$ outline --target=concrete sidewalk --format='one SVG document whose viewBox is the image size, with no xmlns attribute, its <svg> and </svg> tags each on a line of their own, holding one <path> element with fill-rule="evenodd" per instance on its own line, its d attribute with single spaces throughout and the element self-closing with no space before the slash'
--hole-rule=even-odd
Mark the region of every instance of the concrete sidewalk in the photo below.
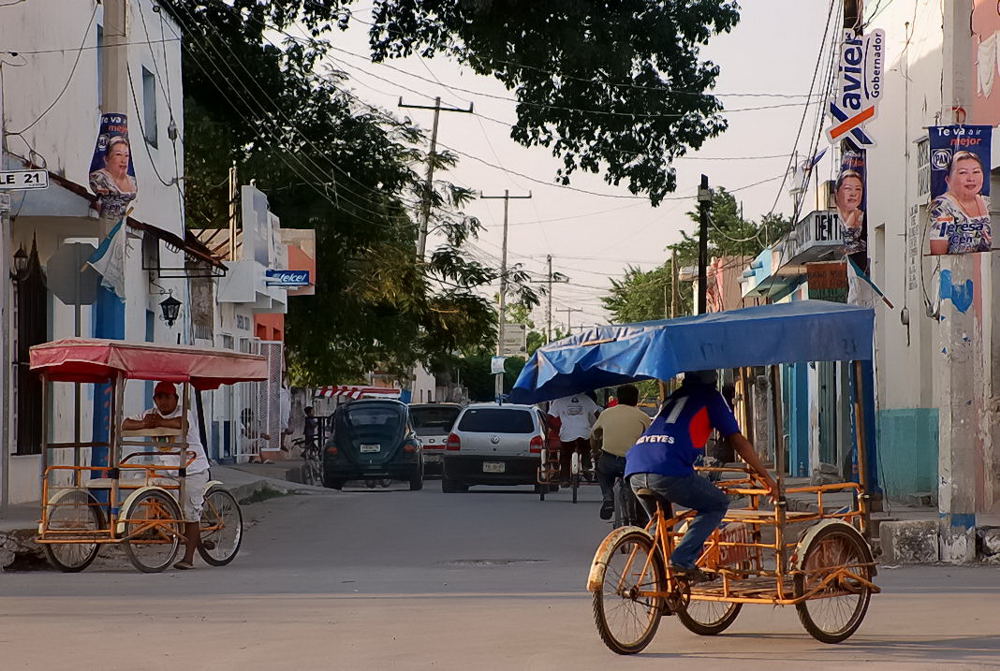
<svg viewBox="0 0 1000 671">
<path fill-rule="evenodd" d="M 302 460 L 288 460 L 273 464 L 245 464 L 226 466 L 213 466 L 211 470 L 212 479 L 222 481 L 225 486 L 241 503 L 248 504 L 269 498 L 294 494 L 328 493 L 332 490 L 300 484 L 295 481 L 301 473 Z M 18 556 L 25 555 L 38 557 L 42 554 L 39 546 L 34 542 L 40 516 L 40 502 L 10 505 L 5 516 L 0 517 L 0 572 L 16 560 Z"/>
</svg>

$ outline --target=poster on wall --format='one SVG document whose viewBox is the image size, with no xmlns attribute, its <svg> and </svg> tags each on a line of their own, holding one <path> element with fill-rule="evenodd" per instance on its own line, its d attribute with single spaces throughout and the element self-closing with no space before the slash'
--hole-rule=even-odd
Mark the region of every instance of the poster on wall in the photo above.
<svg viewBox="0 0 1000 671">
<path fill-rule="evenodd" d="M 840 169 L 834 187 L 834 197 L 838 214 L 845 254 L 866 256 L 867 248 L 867 232 L 865 218 L 865 212 L 867 208 L 867 201 L 865 171 L 865 153 L 860 151 L 843 151 Z"/>
<path fill-rule="evenodd" d="M 990 251 L 993 244 L 989 208 L 990 185 L 989 174 L 992 127 L 983 125 L 949 125 L 928 128 L 931 173 L 930 240 L 929 252 L 933 255 Z"/>
<path fill-rule="evenodd" d="M 110 222 L 117 222 L 125 216 L 129 203 L 137 197 L 137 185 L 131 156 L 127 125 L 127 116 L 123 114 L 104 114 L 101 118 L 98 137 L 89 172 L 90 189 L 99 197 L 96 205 L 101 219 Z"/>
</svg>

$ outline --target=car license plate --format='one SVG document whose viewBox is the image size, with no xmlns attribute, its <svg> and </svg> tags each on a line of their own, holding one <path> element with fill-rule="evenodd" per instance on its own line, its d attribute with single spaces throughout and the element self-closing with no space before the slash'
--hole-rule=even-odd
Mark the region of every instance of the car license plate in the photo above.
<svg viewBox="0 0 1000 671">
<path fill-rule="evenodd" d="M 482 468 L 484 473 L 505 473 L 505 463 L 501 462 L 483 462 Z"/>
<path fill-rule="evenodd" d="M 360 453 L 375 453 L 380 452 L 381 448 L 381 444 L 360 444 Z"/>
<path fill-rule="evenodd" d="M 443 457 L 439 454 L 426 454 L 425 452 L 424 459 L 425 463 L 433 463 L 440 462 Z"/>
</svg>

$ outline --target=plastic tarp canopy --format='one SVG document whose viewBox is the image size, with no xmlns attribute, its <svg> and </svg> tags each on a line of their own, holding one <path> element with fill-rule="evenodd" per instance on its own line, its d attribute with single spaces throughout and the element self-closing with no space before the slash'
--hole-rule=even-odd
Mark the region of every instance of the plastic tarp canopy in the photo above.
<svg viewBox="0 0 1000 671">
<path fill-rule="evenodd" d="M 126 379 L 157 380 L 178 383 L 190 382 L 197 390 L 217 389 L 220 385 L 248 381 L 259 381 L 268 379 L 267 361 L 264 357 L 218 349 L 131 342 L 111 340 L 70 338 L 37 345 L 30 348 L 30 368 L 47 376 L 49 380 L 63 382 L 101 383 L 108 382 L 120 374 Z"/>
<path fill-rule="evenodd" d="M 657 321 L 595 327 L 580 334 L 555 341 L 536 350 L 521 372 L 510 395 L 512 402 L 533 403 L 594 389 L 645 379 L 669 379 L 683 371 L 729 368 L 799 362 L 869 360 L 873 350 L 874 309 L 817 300 L 805 300 Z"/>
</svg>

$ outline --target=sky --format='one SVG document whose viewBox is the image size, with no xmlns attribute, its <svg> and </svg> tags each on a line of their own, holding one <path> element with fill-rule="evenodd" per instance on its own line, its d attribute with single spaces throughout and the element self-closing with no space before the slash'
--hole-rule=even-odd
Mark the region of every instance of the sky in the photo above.
<svg viewBox="0 0 1000 671">
<path fill-rule="evenodd" d="M 413 57 L 375 65 L 368 56 L 367 33 L 371 7 L 359 4 L 347 31 L 330 33 L 334 66 L 350 75 L 349 86 L 359 98 L 411 119 L 430 132 L 433 111 L 397 108 L 401 96 L 405 104 L 432 105 L 439 95 L 443 104 L 466 109 L 471 102 L 476 114 L 440 113 L 438 147 L 464 153 L 455 169 L 434 175 L 488 195 L 528 195 L 532 198 L 509 201 L 508 259 L 545 279 L 547 254 L 553 256 L 553 270 L 570 277 L 553 290 L 553 324 L 579 326 L 611 321 L 601 304 L 612 277 L 620 279 L 629 265 L 650 271 L 670 257 L 664 247 L 681 239 L 680 230 L 693 231 L 693 223 L 686 213 L 696 208 L 695 194 L 701 173 L 708 175 L 711 186 L 726 186 L 743 203 L 745 216 L 753 220 L 770 211 L 789 214 L 793 208 L 786 188 L 778 190 L 794 147 L 823 37 L 829 4 L 796 0 L 746 0 L 740 22 L 731 33 L 714 37 L 701 53 L 721 67 L 715 90 L 728 110 L 763 106 L 769 109 L 726 113 L 729 129 L 677 163 L 678 188 L 673 196 L 654 209 L 646 198 L 636 198 L 624 187 L 609 186 L 597 175 L 575 173 L 571 185 L 600 195 L 583 193 L 554 185 L 553 179 L 560 163 L 546 148 L 524 148 L 509 138 L 509 125 L 515 118 L 513 94 L 492 78 L 479 76 L 442 56 L 430 60 Z M 464 208 L 468 215 L 477 217 L 486 228 L 468 252 L 483 261 L 499 267 L 502 235 L 503 199 L 477 199 Z M 814 134 L 816 101 L 809 107 L 797 153 L 804 155 Z M 544 330 L 546 301 L 532 313 L 537 327 Z"/>
</svg>

